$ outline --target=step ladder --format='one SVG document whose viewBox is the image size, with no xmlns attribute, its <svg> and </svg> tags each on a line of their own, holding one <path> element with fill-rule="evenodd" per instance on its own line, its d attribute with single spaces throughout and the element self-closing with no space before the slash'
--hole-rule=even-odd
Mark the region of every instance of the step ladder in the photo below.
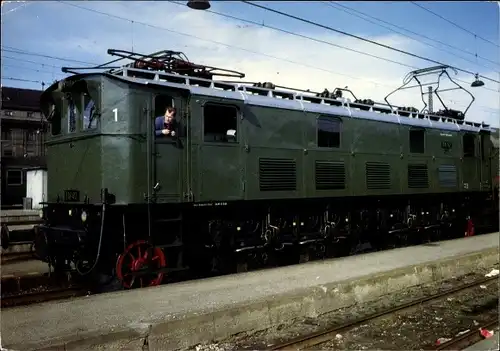
<svg viewBox="0 0 500 351">
<path fill-rule="evenodd" d="M 151 225 L 151 232 L 153 235 L 152 239 L 154 247 L 161 248 L 164 252 L 170 265 L 169 266 L 167 272 L 184 271 L 189 269 L 189 267 L 183 265 L 183 252 L 182 248 L 184 247 L 183 236 L 183 219 L 182 212 L 179 216 L 170 218 L 157 218 L 158 214 L 152 214 Z M 177 232 L 176 235 L 175 240 L 167 244 L 155 244 L 154 241 L 156 236 L 161 236 L 162 229 L 163 227 L 167 231 L 172 228 Z M 177 257 L 177 262 L 173 267 L 173 262 L 169 261 L 169 252 L 174 252 Z"/>
</svg>

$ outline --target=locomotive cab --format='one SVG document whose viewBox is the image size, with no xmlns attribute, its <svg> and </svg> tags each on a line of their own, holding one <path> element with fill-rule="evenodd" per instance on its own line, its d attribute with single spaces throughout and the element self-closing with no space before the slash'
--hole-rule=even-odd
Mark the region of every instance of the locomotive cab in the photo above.
<svg viewBox="0 0 500 351">
<path fill-rule="evenodd" d="M 88 202 L 84 199 L 98 199 L 100 195 L 101 172 L 100 157 L 100 134 L 101 124 L 99 119 L 101 111 L 101 96 L 99 80 L 91 77 L 87 78 L 72 77 L 56 83 L 44 92 L 41 98 L 42 113 L 46 116 L 50 126 L 50 132 L 46 142 L 48 158 L 47 162 L 51 170 L 48 186 L 47 202 Z"/>
<path fill-rule="evenodd" d="M 75 253 L 87 251 L 88 233 L 95 231 L 99 232 L 102 224 L 102 209 L 99 205 L 103 198 L 101 188 L 102 181 L 101 172 L 101 126 L 99 118 L 101 111 L 101 81 L 99 76 L 77 75 L 55 83 L 43 93 L 40 101 L 42 112 L 50 125 L 46 144 L 47 150 L 48 182 L 41 216 L 45 223 L 37 228 L 38 235 L 35 240 L 35 248 L 39 258 L 57 267 L 65 266 L 71 261 L 75 262 Z"/>
<path fill-rule="evenodd" d="M 41 100 L 42 109 L 50 125 L 50 133 L 47 143 L 48 189 L 42 215 L 45 223 L 38 228 L 39 233 L 35 247 L 40 258 L 54 265 L 80 262 L 92 266 L 99 248 L 108 252 L 117 250 L 123 237 L 122 228 L 114 228 L 110 223 L 117 222 L 126 225 L 125 212 L 132 213 L 137 222 L 144 220 L 144 211 L 133 210 L 150 201 L 159 204 L 180 203 L 186 196 L 183 190 L 183 163 L 185 149 L 183 113 L 187 99 L 183 90 L 143 87 L 118 80 L 105 74 L 84 74 L 73 76 L 54 84 L 45 91 Z M 176 107 L 177 135 L 155 137 L 155 119 L 164 116 L 166 107 Z"/>
</svg>

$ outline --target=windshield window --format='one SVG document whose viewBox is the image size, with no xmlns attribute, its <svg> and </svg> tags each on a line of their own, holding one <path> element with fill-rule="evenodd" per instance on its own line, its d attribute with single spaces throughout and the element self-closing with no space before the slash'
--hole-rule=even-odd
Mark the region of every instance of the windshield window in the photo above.
<svg viewBox="0 0 500 351">
<path fill-rule="evenodd" d="M 83 129 L 86 130 L 91 129 L 95 129 L 97 125 L 97 120 L 95 117 L 96 106 L 95 102 L 91 97 L 89 94 L 84 94 L 84 101 L 83 122 Z"/>
<path fill-rule="evenodd" d="M 98 86 L 95 82 L 91 81 L 80 80 L 80 81 L 75 82 L 71 88 L 71 93 L 72 101 L 68 99 L 68 110 L 69 132 L 72 132 L 73 120 L 77 132 L 83 132 L 97 129 L 98 120 L 99 92 Z M 74 118 L 71 111 L 74 111 L 75 115 Z"/>
<path fill-rule="evenodd" d="M 67 113 L 66 117 L 68 121 L 68 132 L 73 134 L 76 130 L 76 107 L 75 102 L 73 98 L 69 93 L 67 96 Z"/>
<path fill-rule="evenodd" d="M 42 95 L 41 105 L 41 109 L 42 113 L 49 124 L 50 128 L 51 134 L 55 136 L 61 133 L 61 122 L 62 114 L 61 116 L 62 106 L 62 99 L 60 94 L 53 92 L 51 93 L 47 92 Z"/>
<path fill-rule="evenodd" d="M 44 93 L 41 100 L 43 114 L 45 115 L 51 126 L 52 135 L 80 133 L 97 129 L 98 125 L 100 93 L 99 83 L 91 80 L 89 81 L 83 79 L 75 82 L 69 81 L 63 81 L 65 86 L 60 90 L 54 86 L 51 90 Z"/>
</svg>

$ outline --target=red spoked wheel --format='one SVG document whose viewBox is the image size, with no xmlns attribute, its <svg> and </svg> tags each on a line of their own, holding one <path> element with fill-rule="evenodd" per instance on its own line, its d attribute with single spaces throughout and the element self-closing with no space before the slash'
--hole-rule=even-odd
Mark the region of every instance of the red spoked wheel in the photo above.
<svg viewBox="0 0 500 351">
<path fill-rule="evenodd" d="M 123 286 L 128 289 L 135 287 L 146 287 L 155 286 L 161 284 L 165 273 L 150 273 L 137 275 L 136 272 L 145 270 L 154 271 L 166 267 L 166 256 L 160 248 L 151 248 L 150 244 L 143 240 L 139 240 L 129 245 L 125 250 L 118 258 L 116 266 L 116 273 Z"/>
</svg>

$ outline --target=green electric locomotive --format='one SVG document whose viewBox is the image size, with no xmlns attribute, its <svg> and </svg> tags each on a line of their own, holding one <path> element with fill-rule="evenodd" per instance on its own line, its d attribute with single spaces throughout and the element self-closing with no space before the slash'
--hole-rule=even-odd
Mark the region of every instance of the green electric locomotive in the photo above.
<svg viewBox="0 0 500 351">
<path fill-rule="evenodd" d="M 54 84 L 44 91 L 40 105 L 50 124 L 50 136 L 47 141 L 48 191 L 43 210 L 44 224 L 38 227 L 36 250 L 39 256 L 60 271 L 73 268 L 83 276 L 104 275 L 117 278 L 125 288 L 156 285 L 176 272 L 190 270 L 206 273 L 244 270 L 251 266 L 283 262 L 302 262 L 315 257 L 324 257 L 362 250 L 366 247 L 383 248 L 402 240 L 436 239 L 496 230 L 498 222 L 497 180 L 498 174 L 498 131 L 483 123 L 465 121 L 463 112 L 446 109 L 435 113 L 385 104 L 359 99 L 346 89 L 314 93 L 307 91 L 276 86 L 271 83 L 250 83 L 228 80 L 245 77 L 243 73 L 193 64 L 181 52 L 163 51 L 148 55 L 112 49 L 107 52 L 119 58 L 98 67 L 63 70 L 74 74 Z M 448 75 L 446 65 L 410 73 L 410 80 L 422 74 L 437 73 L 440 79 Z M 121 60 L 128 60 L 123 66 L 109 66 Z"/>
</svg>

